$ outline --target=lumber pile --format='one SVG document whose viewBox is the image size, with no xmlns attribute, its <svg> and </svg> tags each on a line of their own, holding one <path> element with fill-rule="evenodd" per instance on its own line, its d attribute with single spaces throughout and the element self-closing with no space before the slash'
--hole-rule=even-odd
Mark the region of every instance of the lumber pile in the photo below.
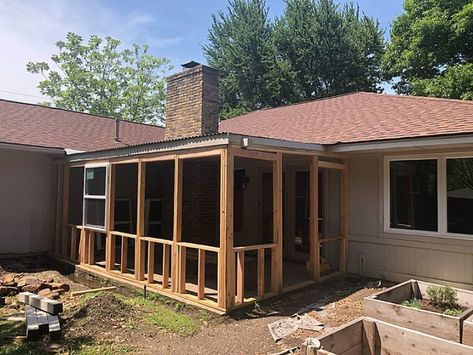
<svg viewBox="0 0 473 355">
<path fill-rule="evenodd" d="M 18 301 L 25 304 L 25 316 L 27 328 L 26 335 L 29 340 L 36 340 L 43 334 L 48 334 L 51 340 L 56 340 L 60 339 L 60 324 L 58 314 L 63 312 L 63 305 L 61 302 L 54 300 L 29 292 L 23 292 L 18 295 Z"/>
</svg>

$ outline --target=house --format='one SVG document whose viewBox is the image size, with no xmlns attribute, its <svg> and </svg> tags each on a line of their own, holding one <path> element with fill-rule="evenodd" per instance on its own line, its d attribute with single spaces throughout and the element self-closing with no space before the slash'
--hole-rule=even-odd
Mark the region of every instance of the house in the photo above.
<svg viewBox="0 0 473 355">
<path fill-rule="evenodd" d="M 63 131 L 73 120 L 64 125 L 59 116 L 82 115 L 61 110 L 9 103 L 1 103 L 17 107 L 19 117 L 25 117 L 30 110 L 42 110 L 43 123 L 29 127 L 24 143 L 20 132 L 15 143 L 57 148 L 40 153 L 45 161 L 44 174 L 32 174 L 33 152 L 6 152 L 25 155 L 6 165 L 9 170 L 22 163 L 29 178 L 22 187 L 13 188 L 19 169 L 1 187 L 17 191 L 12 196 L 20 206 L 42 206 L 43 216 L 36 220 L 33 211 L 27 216 L 17 209 L 11 229 L 21 223 L 22 252 L 43 251 L 45 242 L 50 235 L 49 251 L 56 256 L 75 263 L 82 269 L 135 285 L 146 285 L 149 289 L 180 300 L 222 313 L 253 301 L 296 289 L 347 271 L 352 273 L 398 281 L 414 277 L 473 289 L 473 102 L 364 93 L 356 93 L 253 112 L 218 123 L 218 72 L 207 66 L 191 63 L 168 79 L 167 124 L 166 130 L 121 122 L 120 133 L 129 124 L 129 141 L 115 143 L 114 121 L 83 114 L 82 119 L 95 120 L 94 126 L 85 123 L 67 133 Z M 2 122 L 11 120 L 0 105 L 0 141 L 7 140 Z M 31 200 L 30 196 L 40 184 L 52 188 Z M 38 223 L 49 223 L 40 238 L 34 231 Z M 20 127 L 18 119 L 9 129 L 13 132 Z M 16 245 L 13 238 L 7 244 Z"/>
</svg>

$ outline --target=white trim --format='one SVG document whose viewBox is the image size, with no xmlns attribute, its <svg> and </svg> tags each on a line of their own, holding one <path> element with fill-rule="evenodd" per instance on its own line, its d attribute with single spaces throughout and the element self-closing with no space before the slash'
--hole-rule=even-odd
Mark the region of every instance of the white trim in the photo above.
<svg viewBox="0 0 473 355">
<path fill-rule="evenodd" d="M 384 157 L 383 165 L 384 201 L 384 211 L 383 232 L 389 234 L 397 234 L 410 235 L 425 236 L 448 239 L 452 239 L 473 240 L 473 234 L 449 233 L 448 228 L 447 201 L 447 171 L 446 166 L 447 159 L 473 158 L 473 152 L 455 152 L 453 153 L 440 153 L 432 154 L 432 153 L 404 155 L 393 155 Z M 389 163 L 392 161 L 415 160 L 431 160 L 433 159 L 437 160 L 437 203 L 438 225 L 437 231 L 428 231 L 409 229 L 391 228 L 390 223 L 390 167 Z"/>
<path fill-rule="evenodd" d="M 82 205 L 83 212 L 83 216 L 82 225 L 90 229 L 102 232 L 108 232 L 108 218 L 107 197 L 109 174 L 110 174 L 109 163 L 93 163 L 84 165 L 83 186 L 83 207 Z M 101 168 L 105 168 L 105 191 L 104 195 L 92 195 L 86 194 L 86 179 L 87 169 L 96 168 Z M 104 223 L 103 228 L 100 226 L 89 224 L 86 223 L 86 200 L 105 200 Z"/>
</svg>

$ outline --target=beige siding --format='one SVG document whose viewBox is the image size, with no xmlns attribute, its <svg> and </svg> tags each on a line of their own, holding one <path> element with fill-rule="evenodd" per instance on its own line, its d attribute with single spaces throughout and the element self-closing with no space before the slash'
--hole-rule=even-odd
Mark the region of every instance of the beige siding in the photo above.
<svg viewBox="0 0 473 355">
<path fill-rule="evenodd" d="M 49 221 L 49 212 L 51 185 L 51 160 L 46 154 L 11 150 L 0 150 L 0 254 L 19 253 L 44 252 L 48 250 Z"/>
<path fill-rule="evenodd" d="M 349 271 L 355 273 L 378 278 L 383 278 L 394 281 L 401 281 L 411 278 L 436 281 L 445 281 L 450 284 L 473 289 L 473 240 L 445 237 L 436 237 L 426 236 L 384 233 L 383 222 L 384 179 L 383 166 L 383 156 L 378 155 L 350 157 L 350 175 L 349 192 L 350 214 Z"/>
</svg>

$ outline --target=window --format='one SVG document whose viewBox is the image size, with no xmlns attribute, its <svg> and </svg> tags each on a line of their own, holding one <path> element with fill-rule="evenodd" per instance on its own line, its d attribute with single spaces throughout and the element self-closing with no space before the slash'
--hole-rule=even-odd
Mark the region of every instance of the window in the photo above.
<svg viewBox="0 0 473 355">
<path fill-rule="evenodd" d="M 429 231 L 438 231 L 437 194 L 437 160 L 433 159 L 428 160 L 413 160 L 391 161 L 389 166 L 390 172 L 390 227 L 395 228 Z"/>
<path fill-rule="evenodd" d="M 104 165 L 99 167 L 85 167 L 84 200 L 84 225 L 97 228 L 103 230 L 105 229 L 105 224 L 106 192 L 106 175 L 107 169 Z"/>
<path fill-rule="evenodd" d="M 387 188 L 385 192 L 385 232 L 392 233 L 419 234 L 442 237 L 473 238 L 473 157 L 460 153 L 444 153 L 433 156 L 399 158 L 385 158 L 385 183 Z"/>
<path fill-rule="evenodd" d="M 450 233 L 473 234 L 473 158 L 459 158 L 455 159 L 447 159 L 447 231 Z"/>
</svg>

